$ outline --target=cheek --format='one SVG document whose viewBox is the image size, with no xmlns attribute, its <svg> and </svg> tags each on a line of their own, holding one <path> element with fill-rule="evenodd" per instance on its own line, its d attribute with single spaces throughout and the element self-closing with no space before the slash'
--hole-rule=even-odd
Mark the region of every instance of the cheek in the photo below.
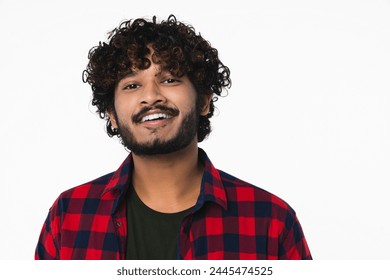
<svg viewBox="0 0 390 280">
<path fill-rule="evenodd" d="M 190 91 L 192 92 L 186 92 L 180 95 L 183 98 L 180 98 L 180 101 L 179 101 L 183 110 L 188 111 L 186 112 L 194 110 L 195 107 L 196 109 L 197 99 L 197 95 L 195 91 Z"/>
<path fill-rule="evenodd" d="M 134 105 L 132 101 L 128 99 L 124 98 L 117 98 L 115 101 L 115 108 L 118 118 L 131 116 L 134 112 Z"/>
<path fill-rule="evenodd" d="M 185 115 L 186 115 L 190 113 L 191 112 L 196 110 L 196 104 L 194 101 L 193 103 L 189 103 L 183 104 L 182 105 L 180 109 L 180 110 L 184 116 Z"/>
</svg>

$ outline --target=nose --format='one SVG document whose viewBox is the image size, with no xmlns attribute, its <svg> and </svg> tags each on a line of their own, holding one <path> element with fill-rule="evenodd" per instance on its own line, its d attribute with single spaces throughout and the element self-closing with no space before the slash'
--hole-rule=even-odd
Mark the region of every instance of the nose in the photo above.
<svg viewBox="0 0 390 280">
<path fill-rule="evenodd" d="M 154 81 L 148 83 L 144 85 L 144 89 L 142 94 L 141 97 L 141 104 L 151 106 L 160 103 L 165 103 L 166 99 L 158 83 L 159 82 Z"/>
</svg>

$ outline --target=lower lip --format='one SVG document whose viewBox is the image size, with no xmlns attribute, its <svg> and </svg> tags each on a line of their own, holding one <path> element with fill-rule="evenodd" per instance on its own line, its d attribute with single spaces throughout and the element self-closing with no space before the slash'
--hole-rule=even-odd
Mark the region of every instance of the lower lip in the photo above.
<svg viewBox="0 0 390 280">
<path fill-rule="evenodd" d="M 166 125 L 172 118 L 168 118 L 170 119 L 162 119 L 149 121 L 141 122 L 140 124 L 143 126 L 148 127 L 152 127 L 154 128 Z"/>
</svg>

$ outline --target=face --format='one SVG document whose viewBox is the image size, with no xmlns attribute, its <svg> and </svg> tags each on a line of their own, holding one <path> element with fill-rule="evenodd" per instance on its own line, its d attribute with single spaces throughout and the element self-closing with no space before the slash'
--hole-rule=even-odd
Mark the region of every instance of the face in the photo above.
<svg viewBox="0 0 390 280">
<path fill-rule="evenodd" d="M 138 155 L 150 155 L 171 153 L 182 149 L 188 146 L 192 141 L 196 141 L 196 135 L 198 127 L 199 115 L 205 115 L 208 113 L 211 96 L 206 96 L 198 102 L 196 90 L 186 75 L 180 78 L 174 77 L 169 71 L 162 71 L 158 65 L 152 63 L 148 69 L 144 70 L 139 70 L 127 76 L 120 80 L 115 90 L 115 98 L 114 103 L 115 111 L 109 113 L 113 127 L 118 129 L 120 135 L 125 146 L 134 153 Z M 201 104 L 205 106 L 196 106 Z"/>
</svg>

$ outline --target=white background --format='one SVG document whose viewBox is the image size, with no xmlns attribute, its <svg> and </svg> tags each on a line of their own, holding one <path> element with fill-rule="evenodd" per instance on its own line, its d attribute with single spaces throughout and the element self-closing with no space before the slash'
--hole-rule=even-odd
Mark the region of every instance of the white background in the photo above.
<svg viewBox="0 0 390 280">
<path fill-rule="evenodd" d="M 107 136 L 104 129 L 104 121 L 100 120 L 91 104 L 91 90 L 81 79 L 89 49 L 107 38 L 106 34 L 125 19 L 156 15 L 162 20 L 172 13 L 180 20 L 189 23 L 218 49 L 223 62 L 231 69 L 233 84 L 227 96 L 216 103 L 219 111 L 212 121 L 214 129 L 208 140 L 201 144 L 218 168 L 272 192 L 287 201 L 297 212 L 314 258 L 320 260 L 390 259 L 389 187 L 390 183 L 390 1 L 368 0 L 337 0 L 315 1 L 305 0 L 215 1 L 208 0 L 178 1 L 95 1 L 36 1 L 0 0 L 0 65 L 1 131 L 0 160 L 1 183 L 0 206 L 0 259 L 32 259 L 40 231 L 49 208 L 59 194 L 65 190 L 115 170 L 127 155 L 118 141 Z"/>
</svg>

